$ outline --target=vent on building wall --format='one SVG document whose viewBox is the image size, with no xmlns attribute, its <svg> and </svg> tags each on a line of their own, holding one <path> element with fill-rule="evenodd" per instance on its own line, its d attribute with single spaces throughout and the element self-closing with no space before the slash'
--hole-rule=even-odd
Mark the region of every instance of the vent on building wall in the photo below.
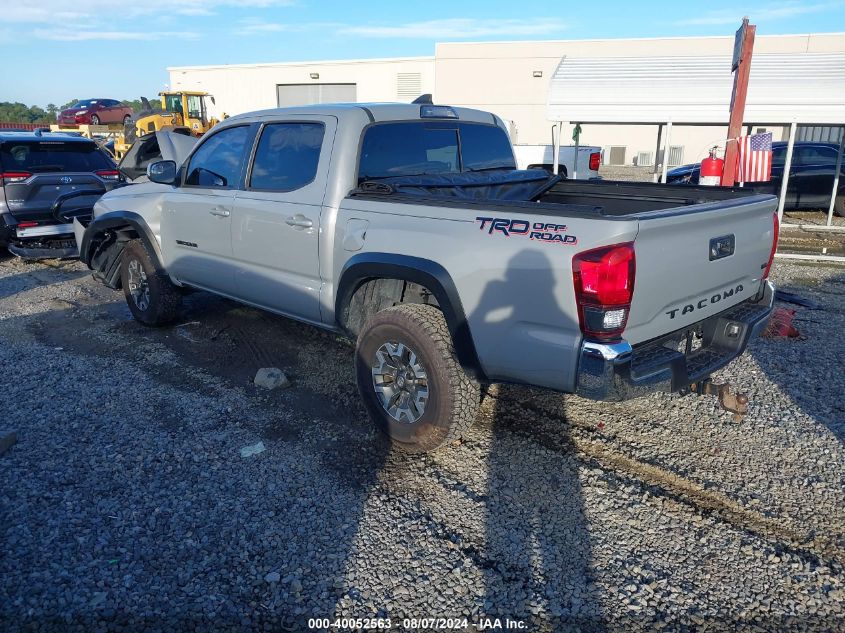
<svg viewBox="0 0 845 633">
<path fill-rule="evenodd" d="M 647 151 L 641 151 L 637 153 L 636 161 L 636 165 L 641 166 L 653 166 L 653 152 Z"/>
<path fill-rule="evenodd" d="M 603 160 L 606 165 L 625 165 L 626 146 L 608 146 L 603 153 Z"/>
<path fill-rule="evenodd" d="M 421 73 L 397 73 L 397 99 L 400 101 L 412 101 L 421 95 L 422 91 L 422 82 Z"/>
<path fill-rule="evenodd" d="M 683 164 L 684 146 L 670 146 L 669 151 L 669 155 L 668 166 L 677 166 Z"/>
</svg>

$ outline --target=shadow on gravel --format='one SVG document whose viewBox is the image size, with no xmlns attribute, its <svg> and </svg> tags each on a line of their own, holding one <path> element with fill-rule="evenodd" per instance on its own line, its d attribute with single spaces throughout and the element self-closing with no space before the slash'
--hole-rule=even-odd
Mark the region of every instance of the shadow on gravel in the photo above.
<svg viewBox="0 0 845 633">
<path fill-rule="evenodd" d="M 519 386 L 499 385 L 484 396 L 492 400 L 491 429 L 487 500 L 486 551 L 479 564 L 484 570 L 486 589 L 483 612 L 494 618 L 522 620 L 529 630 L 557 631 L 570 630 L 587 631 L 604 629 L 602 614 L 591 591 L 592 563 L 590 536 L 584 509 L 577 459 L 571 454 L 535 441 L 530 454 L 525 454 L 525 437 L 533 434 L 522 404 L 531 392 Z M 556 339 L 564 331 L 578 331 L 578 324 L 562 311 L 557 298 L 563 294 L 552 273 L 554 264 L 543 254 L 523 250 L 510 259 L 504 279 L 487 285 L 472 319 L 473 324 L 484 323 L 488 328 L 498 314 L 511 314 L 502 322 L 492 326 L 498 339 L 515 341 L 511 351 L 547 372 L 554 371 Z M 563 419 L 558 432 L 565 438 L 570 429 Z M 526 294 L 525 288 L 546 288 L 542 294 Z M 482 403 L 482 416 L 489 409 Z"/>
<path fill-rule="evenodd" d="M 35 286 L 42 287 L 66 282 L 85 277 L 89 274 L 88 271 L 74 270 L 67 270 L 61 265 L 54 267 L 46 267 L 42 265 L 13 260 L 7 264 L 9 257 L 0 257 L 0 266 L 11 269 L 20 271 L 10 275 L 0 277 L 0 299 L 8 298 L 30 289 Z"/>
<path fill-rule="evenodd" d="M 30 332 L 44 346 L 17 349 L 16 388 L 29 404 L 5 413 L 3 421 L 19 432 L 19 443 L 3 458 L 0 488 L 0 627 L 65 629 L 74 624 L 93 631 L 97 627 L 216 630 L 306 630 L 307 618 L 331 616 L 335 605 L 359 590 L 346 579 L 346 570 L 367 500 L 390 447 L 369 425 L 354 393 L 350 350 L 311 328 L 199 292 L 188 298 L 185 318 L 205 316 L 201 325 L 148 329 L 128 319 L 121 295 L 99 292 L 87 302 L 3 320 L 3 332 Z M 265 392 L 251 384 L 257 367 L 283 366 L 295 379 L 292 390 Z M 242 459 L 239 449 L 262 438 L 266 452 Z M 211 383 L 192 369 L 201 368 L 227 380 Z M 38 278 L 22 276 L 20 291 L 39 286 Z M 13 350 L 0 347 L 0 359 L 11 365 Z M 66 271 L 56 283 L 77 278 L 77 271 Z"/>
<path fill-rule="evenodd" d="M 821 303 L 821 308 L 817 310 L 786 303 L 776 302 L 775 306 L 796 310 L 795 325 L 800 333 L 799 339 L 769 338 L 754 341 L 748 350 L 770 380 L 778 385 L 805 413 L 830 430 L 841 442 L 845 443 L 845 380 L 842 368 L 842 333 L 845 329 L 845 275 L 841 274 L 821 281 L 818 285 L 784 284 L 778 287 Z"/>
</svg>

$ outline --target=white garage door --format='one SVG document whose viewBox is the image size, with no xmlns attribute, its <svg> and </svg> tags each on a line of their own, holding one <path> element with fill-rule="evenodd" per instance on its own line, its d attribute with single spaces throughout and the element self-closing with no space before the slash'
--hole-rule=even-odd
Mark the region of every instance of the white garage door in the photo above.
<svg viewBox="0 0 845 633">
<path fill-rule="evenodd" d="M 297 106 L 324 103 L 353 103 L 357 101 L 357 95 L 356 84 L 286 84 L 277 86 L 277 98 L 279 107 Z"/>
</svg>

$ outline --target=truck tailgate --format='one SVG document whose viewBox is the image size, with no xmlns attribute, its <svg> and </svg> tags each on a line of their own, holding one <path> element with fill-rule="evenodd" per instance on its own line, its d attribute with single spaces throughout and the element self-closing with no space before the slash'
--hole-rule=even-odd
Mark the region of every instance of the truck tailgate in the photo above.
<svg viewBox="0 0 845 633">
<path fill-rule="evenodd" d="M 624 338 L 633 345 L 687 327 L 756 295 L 772 248 L 777 199 L 772 196 L 753 196 L 745 198 L 693 205 L 685 208 L 642 214 L 635 243 L 636 272 L 632 304 Z"/>
</svg>

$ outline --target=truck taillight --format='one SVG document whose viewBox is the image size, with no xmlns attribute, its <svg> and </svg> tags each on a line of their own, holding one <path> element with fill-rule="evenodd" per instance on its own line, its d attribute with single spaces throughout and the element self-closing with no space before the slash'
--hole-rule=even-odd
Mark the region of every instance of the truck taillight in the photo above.
<svg viewBox="0 0 845 633">
<path fill-rule="evenodd" d="M 773 234 L 771 250 L 762 278 L 767 279 L 769 275 L 770 271 L 777 248 L 779 236 L 779 219 L 776 211 L 773 215 Z"/>
<path fill-rule="evenodd" d="M 99 170 L 94 173 L 99 176 L 105 180 L 118 181 L 120 176 L 120 172 L 116 170 Z"/>
<path fill-rule="evenodd" d="M 603 341 L 617 340 L 625 329 L 632 298 L 635 275 L 635 254 L 633 242 L 629 242 L 590 250 L 575 255 L 572 262 L 574 286 L 581 330 L 584 336 Z"/>
<path fill-rule="evenodd" d="M 590 154 L 589 161 L 589 169 L 593 171 L 598 171 L 600 167 L 601 158 L 601 154 L 599 152 L 595 152 Z"/>
<path fill-rule="evenodd" d="M 32 174 L 28 172 L 0 172 L 0 183 L 6 184 L 15 182 L 19 182 L 28 179 Z"/>
</svg>

